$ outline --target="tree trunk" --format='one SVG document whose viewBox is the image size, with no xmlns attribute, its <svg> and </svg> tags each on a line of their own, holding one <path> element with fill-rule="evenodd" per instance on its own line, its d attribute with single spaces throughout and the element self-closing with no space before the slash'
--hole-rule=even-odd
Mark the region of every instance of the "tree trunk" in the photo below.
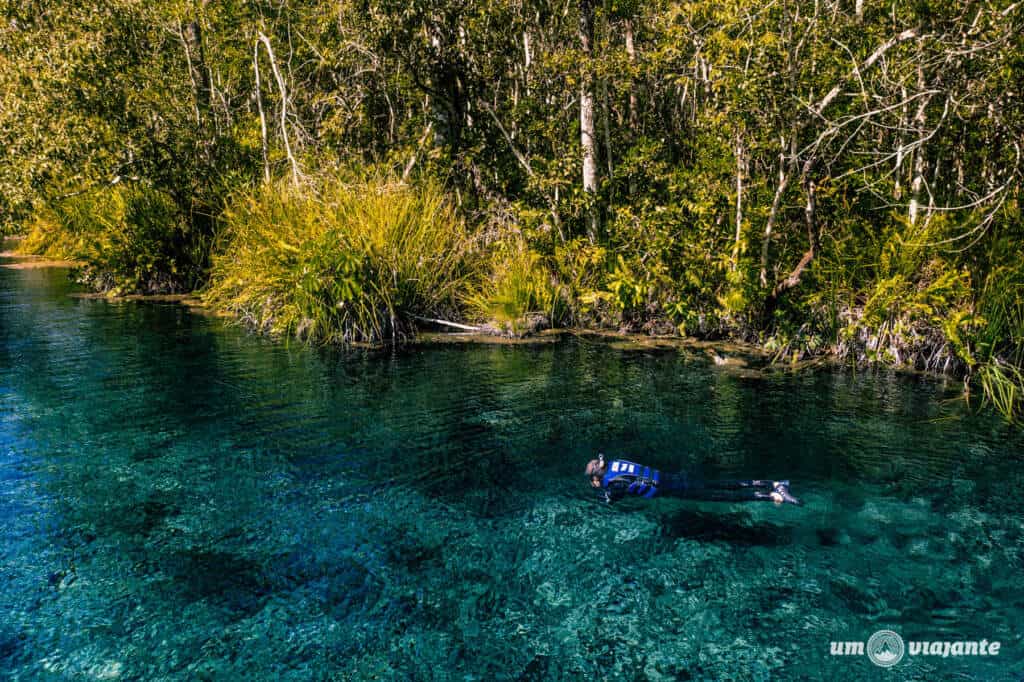
<svg viewBox="0 0 1024 682">
<path fill-rule="evenodd" d="M 636 141 L 638 133 L 638 98 L 632 72 L 628 81 L 628 126 L 630 142 Z M 636 59 L 636 53 L 634 39 L 633 23 L 631 18 L 627 18 L 624 25 L 625 41 L 625 49 L 631 69 L 635 67 Z M 631 173 L 629 180 L 628 189 L 630 198 L 634 196 L 636 189 L 636 183 Z"/>
<path fill-rule="evenodd" d="M 635 84 L 631 75 L 629 80 L 628 107 L 628 120 L 630 132 L 635 135 L 637 131 L 638 115 L 638 99 Z M 624 25 L 625 39 L 625 48 L 629 62 L 631 67 L 635 66 L 636 60 L 636 53 L 634 41 L 634 35 L 632 19 L 627 18 Z"/>
<path fill-rule="evenodd" d="M 914 152 L 913 165 L 913 174 L 910 189 L 910 199 L 908 209 L 908 219 L 911 225 L 915 225 L 917 221 L 919 212 L 921 193 L 924 184 L 925 164 L 924 143 L 920 142 Z M 926 109 L 931 96 L 923 96 L 920 101 L 913 122 L 914 135 L 920 140 L 925 134 Z M 924 78 L 922 66 L 918 66 L 918 90 L 924 90 Z"/>
<path fill-rule="evenodd" d="M 743 179 L 745 164 L 744 150 L 742 137 L 738 135 L 736 141 L 736 197 L 735 220 L 735 237 L 732 258 L 731 268 L 733 272 L 737 271 L 742 235 L 743 207 Z"/>
<path fill-rule="evenodd" d="M 901 87 L 901 98 L 902 104 L 897 136 L 897 149 L 895 159 L 893 176 L 894 178 L 894 199 L 897 201 L 901 200 L 903 194 L 902 181 L 902 165 L 905 157 L 904 138 L 904 130 L 908 126 L 907 115 L 907 92 L 906 87 Z"/>
<path fill-rule="evenodd" d="M 808 249 L 796 266 L 786 278 L 776 284 L 770 296 L 766 309 L 770 310 L 774 309 L 779 297 L 785 292 L 799 284 L 803 273 L 820 252 L 820 228 L 816 219 L 816 184 L 810 176 L 812 161 L 808 160 L 804 166 L 803 183 L 806 199 L 804 211 L 805 224 L 808 235 Z"/>
<path fill-rule="evenodd" d="M 268 148 L 268 138 L 266 118 L 262 103 L 261 84 L 259 65 L 259 48 L 260 44 L 258 40 L 254 45 L 253 62 L 255 81 L 255 90 L 254 90 L 261 127 L 261 147 L 265 181 L 269 183 L 271 179 Z"/>
<path fill-rule="evenodd" d="M 767 277 L 769 250 L 770 243 L 781 205 L 781 202 L 786 190 L 793 171 L 792 166 L 795 162 L 793 156 L 795 152 L 795 133 L 790 136 L 790 159 L 786 159 L 785 140 L 782 140 L 782 149 L 779 155 L 779 162 L 778 183 L 766 224 L 761 255 L 760 282 L 762 287 L 768 287 Z"/>
<path fill-rule="evenodd" d="M 593 0 L 580 0 L 579 34 L 583 59 L 583 72 L 581 80 L 580 112 L 582 161 L 582 177 L 583 189 L 588 198 L 587 235 L 592 242 L 596 241 L 598 229 L 597 208 L 594 201 L 597 189 L 596 141 L 594 115 L 593 79 L 590 75 L 594 25 L 594 9 Z"/>
<path fill-rule="evenodd" d="M 205 56 L 202 39 L 201 27 L 198 21 L 194 20 L 178 27 L 184 48 L 196 107 L 197 123 L 201 128 L 206 127 L 209 123 L 208 119 L 211 106 L 211 88 L 208 69 L 205 63 Z"/>
<path fill-rule="evenodd" d="M 609 181 L 614 177 L 613 156 L 609 116 L 610 104 L 607 84 L 607 80 L 603 79 L 601 84 L 603 101 L 602 112 L 602 118 L 603 132 L 605 140 L 605 149 L 608 175 Z"/>
<path fill-rule="evenodd" d="M 287 157 L 291 165 L 293 184 L 298 186 L 300 174 L 298 164 L 292 150 L 288 135 L 287 124 L 288 97 L 285 82 L 278 68 L 270 39 L 264 34 L 260 32 L 258 39 L 265 47 L 272 70 L 280 92 L 281 100 L 280 123 L 283 141 Z"/>
</svg>

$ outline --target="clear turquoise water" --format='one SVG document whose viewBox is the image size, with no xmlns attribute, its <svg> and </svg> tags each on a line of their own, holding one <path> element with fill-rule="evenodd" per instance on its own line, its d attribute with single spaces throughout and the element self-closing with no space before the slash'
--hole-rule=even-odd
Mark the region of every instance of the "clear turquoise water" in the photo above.
<svg viewBox="0 0 1024 682">
<path fill-rule="evenodd" d="M 580 340 L 539 347 L 459 346 L 418 347 L 396 354 L 349 354 L 273 342 L 175 306 L 72 299 L 62 271 L 0 270 L 0 676 L 15 679 L 644 679 L 1017 680 L 1024 674 L 1024 538 L 1022 437 L 997 419 L 967 407 L 956 384 L 877 373 L 747 374 L 711 367 L 702 356 L 679 352 L 627 352 Z M 664 500 L 606 506 L 592 498 L 581 475 L 583 464 L 599 449 L 669 469 L 691 468 L 708 476 L 787 477 L 807 504 L 804 508 Z M 886 627 L 910 639 L 999 640 L 1000 655 L 986 658 L 908 658 L 886 671 L 865 658 L 829 656 L 831 640 L 862 640 Z"/>
</svg>

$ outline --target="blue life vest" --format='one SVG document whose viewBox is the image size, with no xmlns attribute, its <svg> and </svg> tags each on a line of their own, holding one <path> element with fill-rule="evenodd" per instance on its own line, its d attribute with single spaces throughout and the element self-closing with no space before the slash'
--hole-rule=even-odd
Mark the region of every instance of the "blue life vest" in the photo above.
<svg viewBox="0 0 1024 682">
<path fill-rule="evenodd" d="M 607 464 L 606 471 L 601 481 L 602 488 L 608 489 L 612 481 L 623 480 L 630 482 L 626 492 L 648 498 L 654 497 L 657 493 L 657 487 L 660 481 L 660 471 L 639 464 L 623 460 L 613 460 Z"/>
</svg>

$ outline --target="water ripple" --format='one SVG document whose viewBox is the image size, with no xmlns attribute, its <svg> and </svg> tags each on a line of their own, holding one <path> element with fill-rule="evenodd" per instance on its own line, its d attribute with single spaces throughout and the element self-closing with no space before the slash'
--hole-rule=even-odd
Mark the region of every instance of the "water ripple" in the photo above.
<svg viewBox="0 0 1024 682">
<path fill-rule="evenodd" d="M 584 342 L 530 348 L 440 346 L 399 353 L 348 353 L 265 340 L 175 306 L 68 299 L 71 285 L 59 271 L 0 271 L 0 535 L 3 539 L 0 669 L 12 678 L 575 679 L 863 679 L 871 663 L 827 656 L 829 640 L 864 638 L 883 626 L 916 636 L 1003 639 L 999 659 L 921 660 L 889 670 L 891 679 L 998 679 L 1024 669 L 1024 652 L 1016 628 L 1024 619 L 1018 579 L 1024 564 L 1024 517 L 1014 500 L 1024 480 L 1019 437 L 988 415 L 971 413 L 942 382 L 875 374 L 816 373 L 751 377 L 721 371 L 681 353 L 631 354 Z M 808 504 L 800 509 L 658 500 L 607 505 L 595 498 L 582 476 L 583 464 L 599 450 L 705 476 L 788 477 Z"/>
</svg>

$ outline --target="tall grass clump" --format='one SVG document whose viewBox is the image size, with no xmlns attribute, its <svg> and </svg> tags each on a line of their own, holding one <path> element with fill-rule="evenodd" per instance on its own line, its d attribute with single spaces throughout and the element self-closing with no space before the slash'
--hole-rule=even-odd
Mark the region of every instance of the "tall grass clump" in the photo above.
<svg viewBox="0 0 1024 682">
<path fill-rule="evenodd" d="M 553 324 L 559 315 L 561 304 L 560 287 L 556 284 L 554 276 L 539 254 L 531 250 L 523 239 L 511 239 L 500 243 L 497 249 L 491 254 L 488 273 L 475 286 L 470 287 L 465 298 L 471 314 L 476 318 L 514 335 L 532 331 L 538 327 Z"/>
<path fill-rule="evenodd" d="M 81 278 L 98 289 L 111 293 L 172 293 L 191 289 L 200 279 L 206 252 L 204 240 L 195 233 L 172 198 L 164 192 L 142 184 L 101 188 L 55 200 L 37 207 L 29 224 L 29 230 L 19 249 L 24 252 L 83 262 Z"/>
<path fill-rule="evenodd" d="M 995 267 L 986 278 L 978 299 L 978 313 L 969 338 L 970 359 L 981 387 L 985 400 L 1011 421 L 1019 419 L 1024 411 L 1024 349 L 1024 263 L 1012 262 Z"/>
<path fill-rule="evenodd" d="M 48 258 L 63 260 L 70 259 L 73 254 L 64 232 L 61 228 L 59 220 L 53 210 L 46 206 L 41 206 L 27 219 L 25 237 L 18 243 L 17 250 L 21 254 L 44 256 Z"/>
<path fill-rule="evenodd" d="M 293 336 L 314 341 L 341 343 L 394 341 L 413 333 L 416 317 L 443 317 L 458 314 L 457 293 L 464 283 L 466 260 L 473 242 L 463 222 L 457 217 L 438 185 L 429 183 L 414 187 L 383 174 L 351 182 L 325 178 L 314 186 L 296 187 L 283 183 L 267 183 L 234 196 L 222 216 L 223 227 L 214 249 L 210 285 L 204 297 L 210 304 L 233 313 L 263 332 Z"/>
</svg>

